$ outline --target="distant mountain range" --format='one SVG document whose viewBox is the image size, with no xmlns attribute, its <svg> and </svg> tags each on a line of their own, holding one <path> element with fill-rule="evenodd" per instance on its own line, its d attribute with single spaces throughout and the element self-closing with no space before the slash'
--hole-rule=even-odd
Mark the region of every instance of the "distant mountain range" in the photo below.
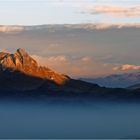
<svg viewBox="0 0 140 140">
<path fill-rule="evenodd" d="M 71 97 L 82 98 L 95 99 L 95 100 L 99 99 L 103 99 L 116 100 L 116 99 L 131 100 L 133 99 L 138 100 L 140 99 L 140 89 L 132 89 L 112 88 L 100 87 L 100 86 L 96 84 L 90 83 L 84 81 L 78 80 L 73 79 L 66 75 L 55 72 L 55 71 L 45 67 L 39 66 L 39 65 L 25 50 L 21 49 L 17 49 L 17 51 L 13 54 L 12 54 L 5 52 L 1 52 L 0 55 L 0 97 L 35 97 L 39 98 L 52 97 L 67 97 L 65 98 Z"/>
<path fill-rule="evenodd" d="M 92 83 L 96 83 L 100 85 L 101 86 L 109 87 L 114 88 L 126 88 L 132 85 L 134 85 L 138 83 L 140 83 L 140 72 L 134 72 L 136 73 L 132 73 L 116 74 L 103 77 L 95 78 L 80 78 L 80 80 L 86 81 Z"/>
</svg>

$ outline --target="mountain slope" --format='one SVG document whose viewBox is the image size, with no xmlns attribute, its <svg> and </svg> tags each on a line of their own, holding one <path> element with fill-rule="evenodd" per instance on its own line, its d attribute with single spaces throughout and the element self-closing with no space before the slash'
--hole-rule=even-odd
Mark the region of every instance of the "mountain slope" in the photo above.
<svg viewBox="0 0 140 140">
<path fill-rule="evenodd" d="M 137 85 L 132 85 L 127 88 L 133 90 L 138 90 L 139 89 L 140 91 L 140 84 L 135 84 Z"/>
<path fill-rule="evenodd" d="M 114 88 L 118 87 L 119 88 L 125 88 L 135 84 L 140 83 L 140 72 L 136 72 L 138 73 L 126 73 L 118 75 L 117 74 L 111 75 L 105 77 L 93 78 L 81 78 L 80 80 L 86 81 L 92 83 L 96 83 L 100 85 L 101 86 L 109 87 Z"/>
</svg>

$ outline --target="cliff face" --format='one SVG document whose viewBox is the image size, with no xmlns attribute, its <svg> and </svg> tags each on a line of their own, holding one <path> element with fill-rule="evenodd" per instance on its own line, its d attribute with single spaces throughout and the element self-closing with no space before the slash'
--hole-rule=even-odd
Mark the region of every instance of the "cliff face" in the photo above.
<svg viewBox="0 0 140 140">
<path fill-rule="evenodd" d="M 66 76 L 62 74 L 57 73 L 50 69 L 45 67 L 39 66 L 37 62 L 30 56 L 29 55 L 25 50 L 21 49 L 17 49 L 17 51 L 13 54 L 2 52 L 0 52 L 0 71 L 3 72 L 7 71 L 8 69 L 12 74 L 12 72 L 17 71 L 18 71 L 30 76 L 39 78 L 53 81 L 54 82 L 59 85 L 63 85 L 65 82 L 69 80 L 70 79 Z"/>
</svg>

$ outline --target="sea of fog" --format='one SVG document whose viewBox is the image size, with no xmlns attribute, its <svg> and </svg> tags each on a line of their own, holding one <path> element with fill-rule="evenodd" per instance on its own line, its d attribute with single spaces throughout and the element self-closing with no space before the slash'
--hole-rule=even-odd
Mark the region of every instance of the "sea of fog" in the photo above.
<svg viewBox="0 0 140 140">
<path fill-rule="evenodd" d="M 96 102 L 94 101 L 86 102 L 82 100 L 72 100 L 63 99 L 63 101 L 58 99 L 49 99 L 45 101 L 30 100 L 32 101 L 26 101 L 0 100 L 0 138 L 11 138 L 15 139 L 19 138 L 24 139 L 24 138 L 28 139 L 32 138 L 35 139 L 35 138 L 39 139 L 43 138 L 54 139 L 58 138 L 63 139 L 73 139 L 82 138 L 86 139 L 91 138 L 134 138 L 140 138 L 140 104 L 136 103 L 108 102 L 104 102 L 100 101 Z"/>
</svg>

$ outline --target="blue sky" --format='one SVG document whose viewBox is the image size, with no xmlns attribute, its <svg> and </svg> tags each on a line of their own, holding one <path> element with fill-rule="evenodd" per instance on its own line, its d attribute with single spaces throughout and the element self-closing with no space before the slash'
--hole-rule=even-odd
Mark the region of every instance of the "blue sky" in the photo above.
<svg viewBox="0 0 140 140">
<path fill-rule="evenodd" d="M 0 0 L 0 24 L 6 25 L 17 24 L 23 25 L 44 24 L 54 24 L 75 23 L 89 23 L 105 22 L 109 23 L 124 22 L 130 23 L 135 22 L 140 22 L 140 14 L 139 16 L 140 8 L 140 1 L 138 0 Z M 118 13 L 110 13 L 114 11 L 108 11 L 107 12 L 103 10 L 104 6 L 110 6 L 109 10 L 112 10 L 111 6 L 117 6 L 117 10 L 120 6 L 121 11 L 119 10 L 115 11 L 115 12 L 119 12 Z M 118 16 L 120 12 L 125 12 L 125 10 L 129 10 L 126 12 L 128 12 L 132 11 L 133 15 L 129 16 L 129 15 Z M 137 7 L 133 12 L 131 8 L 134 8 Z M 122 10 L 124 8 L 129 8 L 127 9 Z M 96 10 L 95 8 L 96 5 Z"/>
</svg>

